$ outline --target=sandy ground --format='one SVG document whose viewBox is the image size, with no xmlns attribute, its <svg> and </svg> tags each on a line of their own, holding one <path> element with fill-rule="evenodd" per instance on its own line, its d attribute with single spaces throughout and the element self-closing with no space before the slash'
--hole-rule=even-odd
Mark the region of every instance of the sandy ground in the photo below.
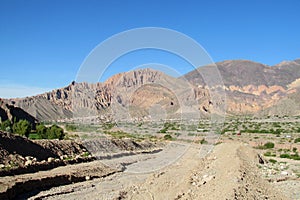
<svg viewBox="0 0 300 200">
<path fill-rule="evenodd" d="M 210 154 L 203 159 L 199 153 L 202 146 L 194 145 L 188 146 L 187 151 L 186 146 L 182 146 L 185 152 L 182 156 L 171 164 L 156 170 L 149 171 L 141 170 L 146 166 L 157 165 L 161 159 L 173 154 L 164 153 L 140 157 L 136 156 L 114 159 L 114 165 L 127 163 L 125 171 L 117 173 L 107 177 L 74 184 L 56 187 L 46 191 L 40 191 L 29 199 L 146 199 L 165 199 L 267 199 L 290 199 L 282 195 L 277 187 L 273 187 L 270 183 L 263 179 L 257 167 L 258 161 L 257 153 L 249 146 L 241 143 L 233 142 L 228 142 L 217 145 Z"/>
</svg>

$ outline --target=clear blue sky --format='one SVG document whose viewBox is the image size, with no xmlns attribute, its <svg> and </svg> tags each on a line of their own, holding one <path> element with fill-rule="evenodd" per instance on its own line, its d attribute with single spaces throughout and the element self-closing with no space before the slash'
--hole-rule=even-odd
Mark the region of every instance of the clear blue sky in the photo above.
<svg viewBox="0 0 300 200">
<path fill-rule="evenodd" d="M 208 1 L 150 0 L 6 0 L 0 0 L 0 97 L 25 96 L 68 85 L 75 78 L 81 64 L 90 51 L 102 41 L 115 34 L 129 29 L 141 27 L 165 27 L 181 32 L 193 38 L 205 48 L 215 62 L 232 59 L 245 59 L 273 65 L 284 60 L 293 60 L 300 57 L 300 1 L 294 0 L 278 0 L 218 1 L 212 0 Z M 121 72 L 144 63 L 154 62 L 163 63 L 165 54 L 150 51 L 146 56 L 136 55 L 131 57 L 118 60 L 108 76 L 114 73 Z M 182 73 L 189 71 L 189 67 L 182 61 L 182 67 L 177 69 Z"/>
</svg>

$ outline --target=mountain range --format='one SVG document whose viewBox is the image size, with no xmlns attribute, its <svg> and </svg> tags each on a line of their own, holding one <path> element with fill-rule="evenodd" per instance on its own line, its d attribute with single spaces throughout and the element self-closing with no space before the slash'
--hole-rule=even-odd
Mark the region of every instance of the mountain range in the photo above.
<svg viewBox="0 0 300 200">
<path fill-rule="evenodd" d="M 219 62 L 214 65 L 202 66 L 180 77 L 172 77 L 162 72 L 150 69 L 140 69 L 114 75 L 102 83 L 78 83 L 74 81 L 68 86 L 42 94 L 25 98 L 3 99 L 5 103 L 22 109 L 38 120 L 43 121 L 91 118 L 101 120 L 133 119 L 137 120 L 146 119 L 177 118 L 184 115 L 189 116 L 198 115 L 198 117 L 206 117 L 213 113 L 221 113 L 219 107 L 223 105 L 227 115 L 254 115 L 258 116 L 287 115 L 300 115 L 300 59 L 292 61 L 284 61 L 274 66 L 270 66 L 246 60 L 231 60 Z M 217 68 L 222 80 L 208 85 L 206 79 L 202 75 L 213 68 Z M 218 87 L 224 97 L 219 98 L 212 94 L 219 94 L 216 89 Z"/>
</svg>

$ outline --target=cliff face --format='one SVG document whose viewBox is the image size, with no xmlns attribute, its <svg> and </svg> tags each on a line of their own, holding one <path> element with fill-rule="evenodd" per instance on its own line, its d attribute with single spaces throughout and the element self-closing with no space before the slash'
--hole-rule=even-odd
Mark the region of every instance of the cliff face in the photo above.
<svg viewBox="0 0 300 200">
<path fill-rule="evenodd" d="M 36 96 L 19 99 L 14 99 L 15 105 L 23 109 L 39 120 L 55 120 L 76 117 L 100 116 L 104 119 L 113 114 L 118 116 L 139 118 L 142 117 L 151 117 L 151 112 L 156 109 L 160 110 L 165 115 L 172 117 L 183 112 L 199 112 L 205 115 L 213 112 L 214 106 L 224 103 L 223 100 L 213 99 L 201 74 L 201 70 L 210 70 L 209 66 L 205 66 L 190 72 L 182 77 L 177 78 L 171 77 L 159 71 L 148 69 L 142 69 L 118 74 L 113 76 L 103 83 L 78 83 L 72 82 L 69 86 Z M 298 106 L 300 82 L 300 61 L 298 60 L 281 63 L 272 67 L 250 61 L 240 60 L 233 60 L 216 63 L 223 81 L 224 85 L 215 85 L 212 87 L 222 87 L 226 93 L 226 98 L 227 112 L 231 114 L 255 114 L 259 113 L 267 115 L 277 113 L 272 108 L 278 109 L 281 105 L 292 110 Z M 288 112 L 291 114 L 296 112 Z"/>
</svg>

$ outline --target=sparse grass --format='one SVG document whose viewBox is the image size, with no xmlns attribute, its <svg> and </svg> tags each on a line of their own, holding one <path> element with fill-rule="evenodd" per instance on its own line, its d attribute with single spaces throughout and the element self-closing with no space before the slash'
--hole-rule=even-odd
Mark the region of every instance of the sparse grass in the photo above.
<svg viewBox="0 0 300 200">
<path fill-rule="evenodd" d="M 281 153 L 280 158 L 284 158 L 296 160 L 300 160 L 300 157 L 298 153 L 293 154 L 289 154 L 285 153 L 283 154 L 282 155 Z"/>
<path fill-rule="evenodd" d="M 35 133 L 30 133 L 28 138 L 32 140 L 39 139 L 40 139 L 39 135 Z"/>
<path fill-rule="evenodd" d="M 66 124 L 65 127 L 67 131 L 74 132 L 96 132 L 99 128 L 100 127 L 96 125 L 86 124 Z"/>
<path fill-rule="evenodd" d="M 264 153 L 264 156 L 271 157 L 276 157 L 276 154 L 274 154 L 271 152 L 268 152 Z"/>
<path fill-rule="evenodd" d="M 271 142 L 269 142 L 265 143 L 263 146 L 259 146 L 256 148 L 261 149 L 271 149 L 275 147 L 275 144 Z"/>
<path fill-rule="evenodd" d="M 269 162 L 274 164 L 277 163 L 277 160 L 273 159 L 269 159 Z"/>
<path fill-rule="evenodd" d="M 164 139 L 167 140 L 173 140 L 173 138 L 170 134 L 166 134 L 165 136 L 164 134 Z"/>
<path fill-rule="evenodd" d="M 138 140 L 147 140 L 145 139 L 154 140 L 158 140 L 158 138 L 156 136 L 147 134 L 135 134 L 129 133 L 122 131 L 104 131 L 105 134 L 109 135 L 114 138 L 119 139 L 128 138 Z"/>
</svg>

